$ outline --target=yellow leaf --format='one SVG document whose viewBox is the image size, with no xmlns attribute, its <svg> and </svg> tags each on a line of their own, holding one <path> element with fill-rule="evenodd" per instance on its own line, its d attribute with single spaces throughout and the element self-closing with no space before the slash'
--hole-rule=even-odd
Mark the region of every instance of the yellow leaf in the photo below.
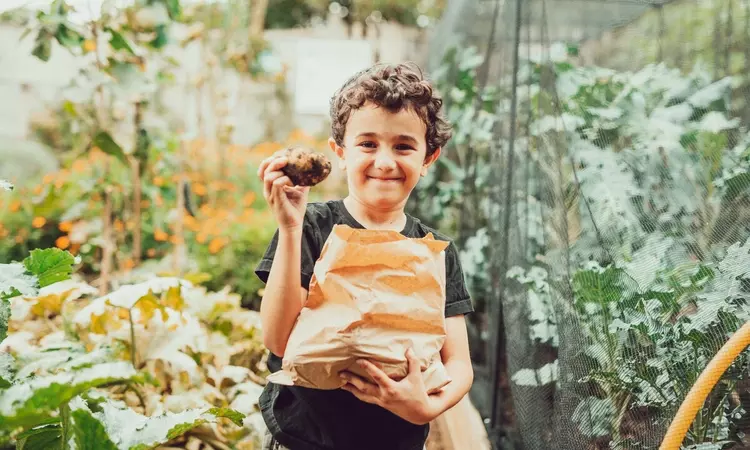
<svg viewBox="0 0 750 450">
<path fill-rule="evenodd" d="M 207 273 L 203 272 L 199 272 L 195 273 L 191 273 L 184 276 L 184 279 L 195 285 L 199 285 L 211 279 L 211 275 Z"/>
<path fill-rule="evenodd" d="M 163 308 L 163 307 L 159 302 L 159 298 L 155 296 L 153 292 L 150 289 L 147 294 L 140 298 L 139 298 L 134 307 L 138 309 L 141 314 L 139 322 L 142 323 L 148 323 L 152 318 L 157 310 L 161 310 L 163 320 L 166 320 L 166 313 Z"/>
<path fill-rule="evenodd" d="M 110 331 L 114 331 L 120 329 L 123 324 L 112 311 L 107 311 L 100 315 L 91 314 L 91 319 L 90 332 L 97 334 L 106 334 Z"/>
<path fill-rule="evenodd" d="M 164 306 L 169 307 L 175 310 L 180 311 L 184 308 L 184 301 L 181 295 L 181 290 L 180 286 L 173 286 L 168 289 L 164 296 L 163 302 Z"/>
<path fill-rule="evenodd" d="M 36 316 L 45 316 L 46 313 L 57 314 L 61 312 L 63 302 L 71 291 L 67 291 L 60 294 L 52 294 L 36 298 L 37 302 L 31 308 L 31 312 Z"/>
</svg>

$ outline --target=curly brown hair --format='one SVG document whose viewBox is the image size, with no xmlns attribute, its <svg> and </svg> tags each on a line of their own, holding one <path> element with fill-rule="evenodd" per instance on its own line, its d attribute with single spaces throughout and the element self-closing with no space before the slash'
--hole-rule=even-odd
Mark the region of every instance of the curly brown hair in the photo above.
<svg viewBox="0 0 750 450">
<path fill-rule="evenodd" d="M 413 63 L 402 63 L 397 65 L 379 64 L 359 72 L 349 79 L 333 96 L 330 103 L 331 135 L 338 145 L 342 146 L 347 123 L 353 110 L 360 108 L 369 101 L 396 113 L 403 108 L 411 108 L 422 120 L 426 126 L 427 157 L 432 155 L 436 149 L 443 147 L 452 136 L 452 127 L 443 116 L 441 110 L 443 102 L 439 94 L 425 77 L 419 66 Z"/>
</svg>

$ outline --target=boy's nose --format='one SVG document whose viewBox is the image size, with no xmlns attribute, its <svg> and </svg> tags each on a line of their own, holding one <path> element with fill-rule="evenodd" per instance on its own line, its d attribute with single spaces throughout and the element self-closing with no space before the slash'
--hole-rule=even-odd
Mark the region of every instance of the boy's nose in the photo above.
<svg viewBox="0 0 750 450">
<path fill-rule="evenodd" d="M 374 164 L 376 168 L 382 170 L 391 170 L 396 168 L 396 164 L 394 160 L 391 155 L 387 152 L 382 151 L 377 153 L 376 155 Z"/>
</svg>

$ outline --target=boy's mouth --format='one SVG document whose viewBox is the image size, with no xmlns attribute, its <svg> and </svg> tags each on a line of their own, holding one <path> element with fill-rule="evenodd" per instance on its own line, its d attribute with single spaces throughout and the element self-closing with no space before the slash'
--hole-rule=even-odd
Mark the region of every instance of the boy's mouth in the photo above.
<svg viewBox="0 0 750 450">
<path fill-rule="evenodd" d="M 383 182 L 395 182 L 400 181 L 403 179 L 399 177 L 373 177 L 369 176 L 366 178 Z"/>
</svg>

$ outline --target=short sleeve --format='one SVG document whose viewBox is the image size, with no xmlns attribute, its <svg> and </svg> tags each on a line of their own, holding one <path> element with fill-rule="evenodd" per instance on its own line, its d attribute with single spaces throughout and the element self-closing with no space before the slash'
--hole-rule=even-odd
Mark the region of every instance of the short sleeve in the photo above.
<svg viewBox="0 0 750 450">
<path fill-rule="evenodd" d="M 305 217 L 301 241 L 301 284 L 305 289 L 309 289 L 309 285 L 312 277 L 314 266 L 320 251 L 319 247 L 317 227 L 312 219 L 312 215 L 308 212 Z M 279 231 L 277 229 L 262 258 L 255 269 L 255 273 L 265 284 L 267 282 L 278 243 Z"/>
<path fill-rule="evenodd" d="M 457 248 L 452 241 L 446 250 L 446 299 L 445 316 L 448 317 L 459 315 L 472 313 L 474 310 L 471 298 L 467 288 Z"/>
</svg>

